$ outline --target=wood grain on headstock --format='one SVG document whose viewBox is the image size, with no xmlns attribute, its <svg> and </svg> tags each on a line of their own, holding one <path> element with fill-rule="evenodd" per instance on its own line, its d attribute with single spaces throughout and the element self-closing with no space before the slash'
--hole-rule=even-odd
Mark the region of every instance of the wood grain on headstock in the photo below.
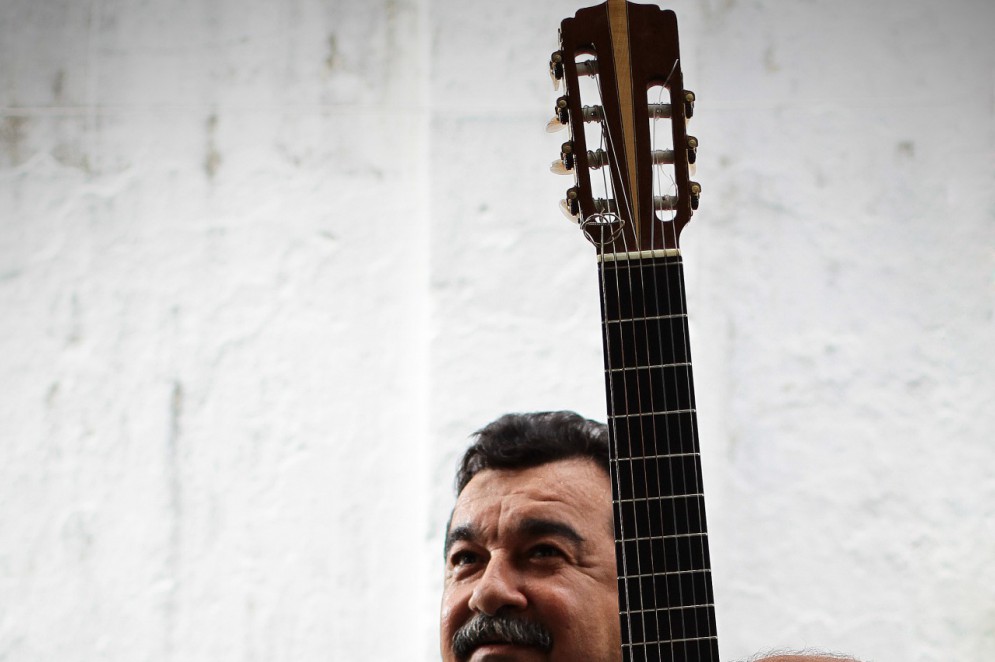
<svg viewBox="0 0 995 662">
<path fill-rule="evenodd" d="M 616 212 L 623 222 L 623 229 L 613 240 L 604 235 L 599 252 L 616 254 L 677 248 L 680 231 L 690 219 L 692 212 L 691 194 L 688 170 L 683 79 L 681 71 L 676 15 L 671 11 L 619 0 L 609 0 L 604 4 L 578 11 L 575 17 L 563 20 L 560 35 L 576 174 L 580 217 L 586 219 L 605 211 Z M 579 93 L 577 55 L 593 55 L 597 62 L 597 73 L 603 111 L 603 128 L 614 199 L 607 210 L 593 198 L 587 150 L 597 149 L 598 145 L 588 145 L 584 133 L 584 102 Z M 669 92 L 674 160 L 673 169 L 677 193 L 673 211 L 662 221 L 658 214 L 654 197 L 653 168 L 647 88 L 662 84 Z"/>
</svg>

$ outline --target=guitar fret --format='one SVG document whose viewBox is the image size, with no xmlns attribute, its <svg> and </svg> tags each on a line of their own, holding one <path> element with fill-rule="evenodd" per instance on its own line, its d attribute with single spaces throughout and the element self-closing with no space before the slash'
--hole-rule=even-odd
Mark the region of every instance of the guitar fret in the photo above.
<svg viewBox="0 0 995 662">
<path fill-rule="evenodd" d="M 688 408 L 684 409 L 680 409 L 657 411 L 647 411 L 636 413 L 617 413 L 609 415 L 611 419 L 636 419 L 660 415 L 683 414 L 687 414 L 696 413 L 696 408 Z"/>
<path fill-rule="evenodd" d="M 618 615 L 645 614 L 677 611 L 686 609 L 709 608 L 714 608 L 714 603 L 705 603 L 675 607 L 666 607 L 643 609 L 620 610 Z"/>
<path fill-rule="evenodd" d="M 629 372 L 641 370 L 648 370 L 681 367 L 691 368 L 691 363 L 687 362 L 678 362 L 676 363 L 660 364 L 656 365 L 609 368 L 604 371 L 607 373 L 616 373 Z"/>
<path fill-rule="evenodd" d="M 656 501 L 673 500 L 687 498 L 704 497 L 703 493 L 690 493 L 688 494 L 682 494 L 666 495 L 647 497 L 621 498 L 615 500 L 615 503 L 623 504 L 628 503 L 646 503 Z"/>
<path fill-rule="evenodd" d="M 694 532 L 696 533 L 675 534 L 656 536 L 649 536 L 615 539 L 615 543 L 638 542 L 644 541 L 665 540 L 684 539 L 698 537 L 707 538 L 707 532 Z"/>
<path fill-rule="evenodd" d="M 717 641 L 717 636 L 702 637 L 697 637 L 674 639 L 668 639 L 662 643 L 670 644 L 696 642 L 705 641 Z M 631 648 L 651 646 L 657 645 L 656 643 L 638 642 L 623 642 L 622 645 L 625 648 Z"/>
<path fill-rule="evenodd" d="M 650 573 L 630 574 L 619 575 L 619 579 L 635 579 L 652 578 L 666 575 L 670 576 L 687 575 L 697 573 L 709 574 L 711 570 L 707 568 L 702 569 L 682 570 L 669 571 L 663 570 Z M 682 609 L 694 606 L 704 606 L 702 605 L 691 605 L 687 606 L 673 607 L 668 609 Z M 663 610 L 662 608 L 657 610 Z"/>
<path fill-rule="evenodd" d="M 701 454 L 697 452 L 689 452 L 687 453 L 659 454 L 643 455 L 637 455 L 631 454 L 625 457 L 613 458 L 610 460 L 613 462 L 636 461 L 640 460 L 661 459 L 681 458 L 690 457 L 696 457 Z"/>
<path fill-rule="evenodd" d="M 617 324 L 647 321 L 660 321 L 687 318 L 689 316 L 685 313 L 675 313 L 671 314 L 667 314 L 650 316 L 630 317 L 604 320 L 603 324 Z"/>
</svg>

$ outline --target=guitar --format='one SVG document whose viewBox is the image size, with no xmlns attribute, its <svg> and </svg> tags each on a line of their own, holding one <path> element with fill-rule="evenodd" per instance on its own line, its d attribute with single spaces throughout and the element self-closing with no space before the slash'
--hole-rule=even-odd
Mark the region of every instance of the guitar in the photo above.
<svg viewBox="0 0 995 662">
<path fill-rule="evenodd" d="M 581 11 L 561 23 L 560 49 L 551 55 L 550 74 L 567 89 L 557 100 L 550 129 L 569 128 L 571 138 L 564 143 L 554 171 L 575 176 L 561 205 L 597 250 L 600 283 L 618 583 L 623 659 L 630 662 L 655 660 L 713 662 L 719 660 L 689 344 L 685 290 L 678 238 L 698 205 L 701 187 L 690 178 L 699 142 L 685 132 L 694 107 L 694 94 L 683 88 L 676 17 L 672 11 L 615 0 Z"/>
</svg>

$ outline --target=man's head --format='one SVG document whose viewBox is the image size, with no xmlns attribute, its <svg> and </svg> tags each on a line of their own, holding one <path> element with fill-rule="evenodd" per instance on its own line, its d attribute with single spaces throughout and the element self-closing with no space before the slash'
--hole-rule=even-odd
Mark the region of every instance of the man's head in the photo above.
<svg viewBox="0 0 995 662">
<path fill-rule="evenodd" d="M 621 659 L 608 460 L 608 437 L 606 427 L 567 411 L 505 416 L 480 430 L 462 459 L 457 477 L 458 498 L 447 530 L 445 583 L 441 624 L 441 645 L 444 662 L 491 661 L 614 662 Z"/>
</svg>

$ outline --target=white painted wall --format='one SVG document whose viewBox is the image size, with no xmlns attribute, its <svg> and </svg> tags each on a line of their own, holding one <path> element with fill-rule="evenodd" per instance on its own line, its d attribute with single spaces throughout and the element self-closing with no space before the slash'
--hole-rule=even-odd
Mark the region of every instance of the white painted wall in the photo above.
<svg viewBox="0 0 995 662">
<path fill-rule="evenodd" d="M 561 139 L 541 131 L 554 96 L 544 72 L 559 21 L 579 8 L 577 2 L 407 0 L 169 3 L 6 0 L 0 11 L 0 660 L 384 660 L 434 660 L 442 526 L 451 504 L 451 471 L 468 433 L 503 411 L 566 407 L 603 417 L 595 274 L 590 248 L 554 207 L 567 183 L 545 171 Z M 985 0 L 874 2 L 677 1 L 671 5 L 681 19 L 685 80 L 700 96 L 692 130 L 702 141 L 698 178 L 706 189 L 701 209 L 684 236 L 720 633 L 727 660 L 777 646 L 824 646 L 878 661 L 995 660 L 995 352 L 992 348 L 995 302 L 995 6 Z"/>
</svg>

